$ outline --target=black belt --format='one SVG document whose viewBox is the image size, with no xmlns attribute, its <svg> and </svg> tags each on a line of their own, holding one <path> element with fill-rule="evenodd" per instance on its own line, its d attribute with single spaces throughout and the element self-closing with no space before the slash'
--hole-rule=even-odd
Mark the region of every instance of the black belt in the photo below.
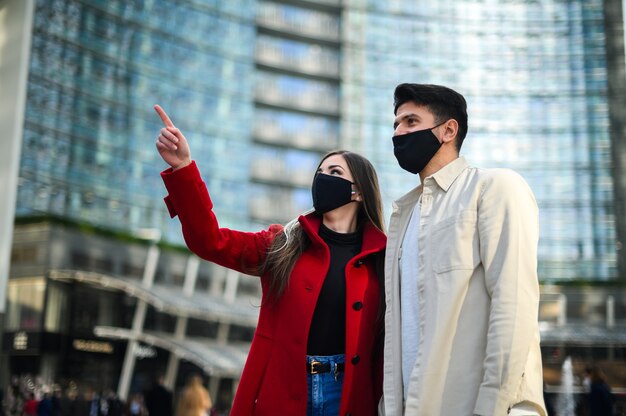
<svg viewBox="0 0 626 416">
<path fill-rule="evenodd" d="M 311 362 L 306 365 L 308 375 L 309 374 L 313 374 L 326 373 L 332 371 L 336 373 L 344 371 L 345 365 L 344 363 L 334 363 L 332 366 L 331 363 L 324 363 L 316 361 Z"/>
</svg>

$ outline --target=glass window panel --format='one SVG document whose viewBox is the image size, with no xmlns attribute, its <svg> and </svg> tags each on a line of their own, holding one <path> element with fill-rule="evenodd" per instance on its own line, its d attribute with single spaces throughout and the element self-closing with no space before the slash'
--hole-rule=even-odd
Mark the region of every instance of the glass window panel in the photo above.
<svg viewBox="0 0 626 416">
<path fill-rule="evenodd" d="M 6 328 L 11 331 L 24 330 L 36 331 L 41 329 L 44 302 L 45 284 L 44 278 L 21 278 L 8 281 L 7 294 Z"/>
</svg>

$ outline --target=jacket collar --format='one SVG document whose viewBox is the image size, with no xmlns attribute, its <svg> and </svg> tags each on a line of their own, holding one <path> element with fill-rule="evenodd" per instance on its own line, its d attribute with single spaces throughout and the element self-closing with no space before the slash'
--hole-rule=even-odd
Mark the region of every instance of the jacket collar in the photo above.
<svg viewBox="0 0 626 416">
<path fill-rule="evenodd" d="M 459 157 L 454 160 L 430 176 L 424 179 L 424 182 L 427 183 L 434 180 L 437 185 L 443 190 L 447 192 L 451 186 L 458 177 L 469 165 L 464 157 Z M 413 206 L 417 201 L 422 192 L 423 184 L 421 184 L 414 188 L 406 194 L 394 202 L 394 206 Z"/>
<path fill-rule="evenodd" d="M 364 226 L 362 247 L 361 252 L 374 252 L 381 251 L 385 249 L 387 237 L 384 233 L 379 230 L 368 221 Z M 319 238 L 318 231 L 323 218 L 320 215 L 314 212 L 308 214 L 299 216 L 298 220 L 306 234 L 307 234 L 313 243 L 320 244 L 324 244 L 320 236 Z"/>
<path fill-rule="evenodd" d="M 469 165 L 463 156 L 458 158 L 449 163 L 445 166 L 430 176 L 434 179 L 441 189 L 447 192 L 454 181 L 456 180 L 463 170 L 465 170 Z M 428 179 L 427 177 L 425 181 Z"/>
</svg>

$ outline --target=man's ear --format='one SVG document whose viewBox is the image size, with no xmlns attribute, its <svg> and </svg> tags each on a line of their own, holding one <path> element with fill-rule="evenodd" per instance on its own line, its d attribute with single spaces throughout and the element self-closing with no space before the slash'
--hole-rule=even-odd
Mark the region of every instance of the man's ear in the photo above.
<svg viewBox="0 0 626 416">
<path fill-rule="evenodd" d="M 442 125 L 443 129 L 443 143 L 454 142 L 457 136 L 458 132 L 458 122 L 454 119 L 449 119 L 446 123 Z"/>
</svg>

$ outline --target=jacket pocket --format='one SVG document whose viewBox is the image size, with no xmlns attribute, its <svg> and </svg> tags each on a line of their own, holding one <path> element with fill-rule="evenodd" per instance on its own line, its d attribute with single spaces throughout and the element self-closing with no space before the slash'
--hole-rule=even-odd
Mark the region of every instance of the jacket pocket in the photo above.
<svg viewBox="0 0 626 416">
<path fill-rule="evenodd" d="M 252 413 L 257 415 L 257 410 L 259 394 L 265 378 L 269 361 L 273 350 L 273 340 L 262 335 L 256 334 L 254 340 L 253 345 L 248 356 L 246 363 L 246 368 L 242 376 L 238 389 L 238 395 L 240 390 L 249 391 L 248 400 L 252 400 Z"/>
<path fill-rule="evenodd" d="M 472 270 L 478 265 L 480 261 L 478 231 L 477 230 L 477 210 L 465 210 L 453 216 L 443 220 L 433 226 L 431 251 L 433 258 L 433 268 L 436 274 L 444 273 L 455 270 Z"/>
</svg>

